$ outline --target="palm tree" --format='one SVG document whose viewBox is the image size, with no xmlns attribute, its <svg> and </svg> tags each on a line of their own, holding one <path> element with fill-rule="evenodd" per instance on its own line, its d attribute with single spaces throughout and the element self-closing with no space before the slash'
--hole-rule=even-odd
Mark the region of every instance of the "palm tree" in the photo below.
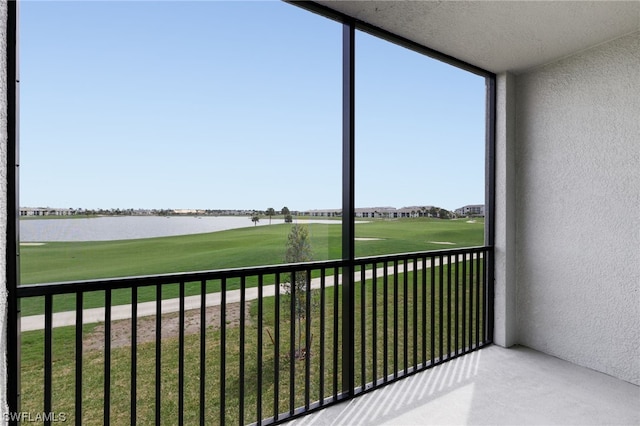
<svg viewBox="0 0 640 426">
<path fill-rule="evenodd" d="M 269 224 L 271 224 L 271 220 L 272 216 L 276 214 L 276 213 L 273 207 L 269 207 L 266 211 L 266 215 L 268 215 L 270 220 Z"/>
</svg>

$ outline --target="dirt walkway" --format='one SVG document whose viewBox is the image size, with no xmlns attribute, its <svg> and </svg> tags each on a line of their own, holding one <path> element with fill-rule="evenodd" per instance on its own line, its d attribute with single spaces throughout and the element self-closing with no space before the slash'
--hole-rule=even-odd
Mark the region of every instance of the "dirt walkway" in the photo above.
<svg viewBox="0 0 640 426">
<path fill-rule="evenodd" d="M 131 319 L 125 319 L 111 322 L 111 348 L 131 346 L 132 329 Z M 156 341 L 156 317 L 138 317 L 137 324 L 137 343 L 139 344 Z M 100 324 L 83 337 L 83 348 L 85 352 L 104 349 L 105 329 L 104 324 Z M 177 337 L 179 333 L 179 315 L 176 311 L 162 315 L 161 338 L 168 338 Z M 200 333 L 200 309 L 185 310 L 185 335 Z M 234 327 L 240 324 L 240 303 L 235 303 L 227 304 L 226 315 L 226 321 L 227 327 Z M 215 330 L 220 329 L 220 305 L 208 307 L 206 311 L 206 326 Z M 246 303 L 245 308 L 245 324 L 250 324 L 249 315 L 250 304 Z"/>
</svg>

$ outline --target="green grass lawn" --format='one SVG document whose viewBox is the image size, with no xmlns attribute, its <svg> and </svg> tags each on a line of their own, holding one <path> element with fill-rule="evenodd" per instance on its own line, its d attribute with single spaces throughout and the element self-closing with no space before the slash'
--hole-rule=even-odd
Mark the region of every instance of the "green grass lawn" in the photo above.
<svg viewBox="0 0 640 426">
<path fill-rule="evenodd" d="M 291 225 L 279 224 L 267 226 L 251 227 L 204 234 L 132 240 L 100 242 L 47 243 L 41 246 L 21 246 L 21 284 L 27 284 L 198 271 L 283 263 L 286 239 Z M 465 220 L 420 219 L 374 220 L 356 225 L 356 238 L 379 238 L 375 240 L 356 241 L 356 253 L 358 257 L 395 253 L 475 246 L 483 244 L 484 222 L 469 223 Z M 314 260 L 340 259 L 341 229 L 340 225 L 308 224 Z M 22 299 L 22 316 L 42 314 L 44 302 L 42 298 Z M 72 294 L 54 297 L 54 312 L 75 310 L 75 299 Z M 104 292 L 85 293 L 84 308 L 104 307 Z M 112 296 L 114 305 L 130 303 L 131 290 L 115 290 Z M 143 302 L 155 299 L 155 287 L 144 287 L 139 290 L 138 301 Z M 163 298 L 178 297 L 178 288 L 174 285 L 163 286 Z M 199 286 L 187 286 L 187 295 L 197 294 Z M 219 283 L 210 282 L 207 291 L 219 291 Z M 230 281 L 227 289 L 238 288 L 238 282 Z M 257 285 L 255 280 L 248 280 L 247 286 Z"/>
<path fill-rule="evenodd" d="M 38 246 L 25 245 L 20 248 L 21 284 L 29 284 L 158 274 L 277 264 L 283 263 L 286 239 L 290 227 L 287 223 L 267 226 L 252 227 L 202 234 L 145 239 L 99 242 L 53 242 Z M 356 256 L 360 257 L 385 254 L 483 245 L 484 222 L 468 223 L 465 219 L 455 220 L 421 219 L 374 220 L 356 225 L 356 237 L 380 239 L 369 241 L 356 241 Z M 308 224 L 314 260 L 340 259 L 341 229 L 340 225 Z M 445 245 L 432 242 L 449 242 L 454 243 Z"/>
</svg>

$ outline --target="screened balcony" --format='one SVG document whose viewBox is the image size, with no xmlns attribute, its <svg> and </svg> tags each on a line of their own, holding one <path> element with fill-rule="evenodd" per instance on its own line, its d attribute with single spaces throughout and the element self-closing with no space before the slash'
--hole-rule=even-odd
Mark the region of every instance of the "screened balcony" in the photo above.
<svg viewBox="0 0 640 426">
<path fill-rule="evenodd" d="M 66 419 L 87 423 L 269 423 L 290 421 L 301 424 L 640 424 L 640 351 L 640 310 L 637 203 L 639 190 L 637 129 L 640 55 L 638 49 L 640 7 L 637 2 L 326 2 L 321 2 L 339 22 L 370 24 L 373 32 L 395 35 L 411 46 L 430 46 L 443 56 L 487 71 L 490 78 L 488 134 L 496 143 L 487 145 L 488 191 L 488 244 L 466 251 L 443 251 L 360 259 L 346 246 L 346 260 L 238 270 L 16 288 L 17 143 L 15 13 L 9 1 L 7 117 L 7 226 L 6 257 L 8 301 L 7 394 L 9 410 L 20 410 L 20 416 L 64 412 Z M 35 343 L 43 348 L 38 356 L 21 363 L 32 366 L 28 375 L 21 375 L 19 345 Z M 302 276 L 304 299 L 275 289 Z M 20 313 L 19 304 L 41 296 L 37 318 Z M 83 308 L 88 293 L 98 294 L 110 309 Z M 302 306 L 320 310 L 317 317 L 298 316 Z M 229 312 L 214 308 L 232 302 L 247 308 Z M 351 186 L 347 186 L 344 210 L 353 210 Z M 27 385 L 38 391 L 21 401 L 20 390 Z M 64 302 L 72 318 L 64 320 L 56 306 Z M 128 299 L 123 312 L 113 300 L 123 295 Z M 226 349 L 233 350 L 234 358 L 223 357 Z M 253 392 L 270 386 L 274 389 L 268 393 Z M 142 325 L 153 334 L 142 337 Z M 88 356 L 83 345 L 93 343 Z M 19 341 L 30 333 L 36 339 Z M 122 331 L 125 342 L 114 339 Z M 354 239 L 346 227 L 347 242 Z"/>
</svg>

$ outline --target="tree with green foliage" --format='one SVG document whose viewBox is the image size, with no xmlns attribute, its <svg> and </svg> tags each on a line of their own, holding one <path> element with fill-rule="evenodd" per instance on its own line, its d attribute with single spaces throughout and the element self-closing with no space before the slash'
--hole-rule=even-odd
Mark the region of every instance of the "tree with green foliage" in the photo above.
<svg viewBox="0 0 640 426">
<path fill-rule="evenodd" d="M 258 215 L 254 213 L 251 217 L 252 222 L 254 222 L 254 226 L 257 226 L 257 222 L 258 223 L 260 219 Z"/>
<path fill-rule="evenodd" d="M 269 217 L 269 223 L 271 226 L 271 222 L 272 216 L 276 214 L 274 208 L 270 207 L 266 210 L 266 215 L 270 216 Z"/>
<path fill-rule="evenodd" d="M 311 336 L 305 336 L 305 340 L 304 345 L 302 339 L 302 318 L 307 322 L 310 312 L 306 311 L 306 302 L 308 297 L 311 297 L 309 278 L 306 273 L 301 271 L 289 274 L 285 279 L 282 285 L 286 295 L 294 297 L 293 304 L 294 306 L 291 320 L 296 321 L 297 335 L 296 349 L 294 354 L 297 359 L 303 359 L 307 356 L 306 352 L 302 349 L 306 347 L 306 339 L 310 339 Z M 312 261 L 313 257 L 309 235 L 308 226 L 296 224 L 292 226 L 287 238 L 285 256 L 285 263 L 299 263 Z M 287 304 L 284 305 L 289 307 L 291 303 Z"/>
<path fill-rule="evenodd" d="M 441 208 L 440 208 L 438 212 L 438 217 L 441 219 L 449 219 L 451 218 L 451 214 L 448 210 Z"/>
</svg>

